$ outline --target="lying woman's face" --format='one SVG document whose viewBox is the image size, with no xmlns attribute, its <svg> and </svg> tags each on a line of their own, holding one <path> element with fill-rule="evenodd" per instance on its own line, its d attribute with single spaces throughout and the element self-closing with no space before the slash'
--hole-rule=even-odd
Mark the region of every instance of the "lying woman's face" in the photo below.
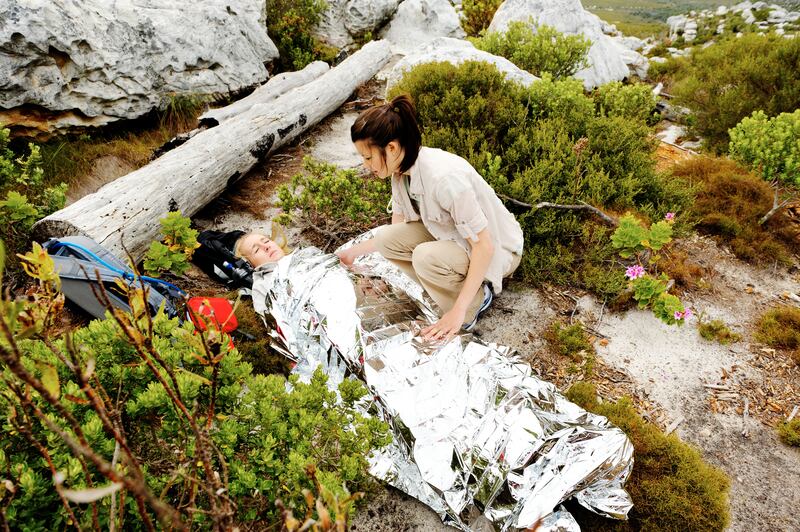
<svg viewBox="0 0 800 532">
<path fill-rule="evenodd" d="M 239 248 L 242 255 L 253 267 L 257 267 L 267 263 L 276 262 L 285 256 L 284 251 L 272 240 L 265 235 L 254 233 L 245 236 Z"/>
</svg>

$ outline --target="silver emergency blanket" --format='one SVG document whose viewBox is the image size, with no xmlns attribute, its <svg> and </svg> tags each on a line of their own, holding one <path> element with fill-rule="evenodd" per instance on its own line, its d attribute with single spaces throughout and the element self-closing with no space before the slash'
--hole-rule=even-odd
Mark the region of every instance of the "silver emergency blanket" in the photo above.
<svg viewBox="0 0 800 532">
<path fill-rule="evenodd" d="M 394 442 L 371 458 L 371 474 L 429 505 L 448 524 L 467 531 L 481 514 L 501 530 L 538 526 L 537 530 L 579 531 L 578 524 L 560 504 L 570 498 L 598 514 L 624 520 L 633 503 L 623 487 L 633 466 L 633 447 L 624 433 L 603 417 L 586 412 L 560 395 L 554 385 L 532 376 L 531 368 L 505 346 L 483 343 L 471 335 L 458 336 L 445 343 L 425 342 L 418 335 L 420 328 L 436 320 L 437 312 L 420 286 L 376 253 L 359 259 L 352 272 L 342 266 L 337 257 L 312 247 L 295 251 L 281 260 L 271 273 L 256 273 L 253 294 L 255 309 L 272 323 L 274 346 L 297 364 L 293 370 L 306 380 L 321 365 L 333 387 L 346 378 L 361 378 L 374 397 L 374 402 L 363 407 L 390 424 Z"/>
</svg>

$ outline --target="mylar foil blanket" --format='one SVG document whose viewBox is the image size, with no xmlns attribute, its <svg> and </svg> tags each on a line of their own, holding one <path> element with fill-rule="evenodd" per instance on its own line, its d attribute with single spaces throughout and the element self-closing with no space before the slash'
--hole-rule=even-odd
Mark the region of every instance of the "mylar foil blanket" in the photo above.
<svg viewBox="0 0 800 532">
<path fill-rule="evenodd" d="M 624 520 L 633 503 L 623 487 L 633 466 L 633 447 L 624 433 L 603 417 L 586 412 L 560 395 L 554 385 L 532 376 L 531 368 L 505 346 L 483 343 L 470 335 L 459 336 L 443 344 L 424 342 L 417 335 L 419 329 L 437 317 L 421 287 L 376 253 L 356 260 L 355 274 L 342 266 L 336 256 L 308 247 L 285 256 L 270 274 L 256 275 L 252 298 L 257 311 L 275 326 L 271 332 L 276 347 L 297 364 L 293 370 L 307 380 L 320 364 L 334 387 L 345 378 L 361 378 L 374 396 L 374 404 L 363 406 L 389 423 L 395 440 L 371 459 L 371 474 L 427 504 L 448 524 L 466 530 L 481 514 L 501 530 L 538 526 L 537 530 L 580 530 L 571 515 L 559 505 L 570 497 L 597 514 Z"/>
</svg>

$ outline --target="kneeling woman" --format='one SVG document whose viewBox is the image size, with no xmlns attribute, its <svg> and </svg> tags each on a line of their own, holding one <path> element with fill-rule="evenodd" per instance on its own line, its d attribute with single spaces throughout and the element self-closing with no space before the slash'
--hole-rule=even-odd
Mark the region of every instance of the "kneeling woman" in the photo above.
<svg viewBox="0 0 800 532">
<path fill-rule="evenodd" d="M 375 238 L 338 253 L 342 262 L 349 266 L 357 256 L 377 251 L 421 284 L 444 313 L 438 322 L 422 331 L 424 336 L 437 339 L 450 337 L 462 329 L 471 330 L 482 312 L 488 308 L 494 295 L 502 291 L 502 279 L 512 273 L 520 263 L 523 246 L 523 235 L 520 225 L 477 171 L 463 158 L 442 150 L 421 146 L 421 136 L 413 103 L 408 96 L 398 96 L 385 105 L 374 107 L 362 113 L 351 126 L 351 139 L 364 161 L 364 165 L 379 178 L 392 177 L 392 224 L 380 229 Z"/>
</svg>

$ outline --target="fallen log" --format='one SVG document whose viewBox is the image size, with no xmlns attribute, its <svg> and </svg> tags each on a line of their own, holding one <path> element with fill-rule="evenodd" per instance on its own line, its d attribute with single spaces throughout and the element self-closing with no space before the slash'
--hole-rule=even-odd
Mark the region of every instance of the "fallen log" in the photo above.
<svg viewBox="0 0 800 532">
<path fill-rule="evenodd" d="M 389 44 L 384 41 L 372 41 L 334 68 L 310 83 L 290 91 L 269 103 L 254 104 L 249 110 L 195 136 L 151 163 L 104 186 L 99 190 L 48 216 L 34 225 L 34 236 L 38 239 L 68 235 L 84 235 L 94 239 L 119 257 L 124 257 L 126 250 L 138 259 L 159 233 L 159 219 L 169 211 L 179 210 L 186 216 L 192 216 L 221 193 L 231 183 L 236 181 L 256 164 L 340 107 L 358 86 L 370 80 L 391 57 Z"/>
<path fill-rule="evenodd" d="M 300 71 L 283 73 L 272 77 L 263 85 L 254 90 L 250 95 L 224 107 L 209 110 L 202 114 L 198 119 L 201 126 L 214 127 L 225 121 L 245 112 L 257 104 L 268 103 L 272 102 L 287 92 L 311 82 L 326 73 L 329 69 L 328 63 L 320 61 L 314 61 Z"/>
</svg>

